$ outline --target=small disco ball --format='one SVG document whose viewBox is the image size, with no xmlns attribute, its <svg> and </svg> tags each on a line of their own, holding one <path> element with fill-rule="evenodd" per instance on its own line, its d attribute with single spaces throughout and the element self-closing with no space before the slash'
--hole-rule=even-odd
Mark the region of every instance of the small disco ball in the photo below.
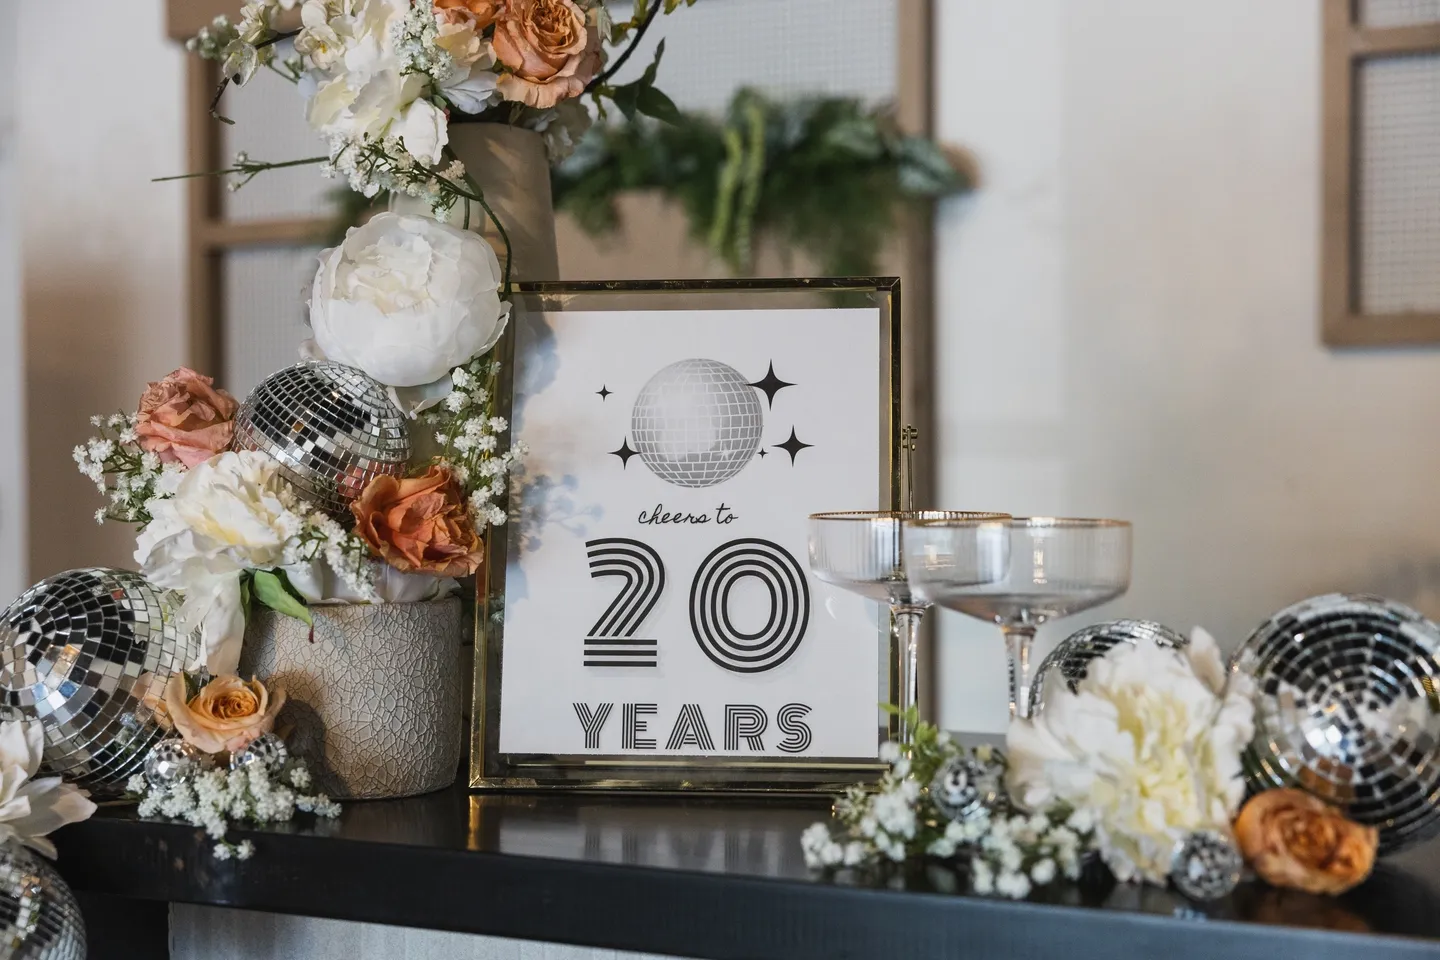
<svg viewBox="0 0 1440 960">
<path fill-rule="evenodd" d="M 1211 901 L 1227 895 L 1238 885 L 1242 875 L 1244 860 L 1236 845 L 1226 836 L 1216 831 L 1193 831 L 1177 844 L 1172 858 L 1169 878 L 1175 889 L 1188 898 L 1197 901 Z"/>
<path fill-rule="evenodd" d="M 949 758 L 938 770 L 929 785 L 929 795 L 933 804 L 940 813 L 951 821 L 965 822 L 994 805 L 999 797 L 999 784 L 993 774 L 981 763 L 967 756 L 962 755 Z"/>
<path fill-rule="evenodd" d="M 1044 693 L 1047 680 L 1060 680 L 1072 694 L 1086 675 L 1089 662 L 1122 643 L 1137 644 L 1141 642 L 1151 642 L 1160 647 L 1178 649 L 1188 646 L 1190 640 L 1170 628 L 1152 621 L 1123 619 L 1096 624 L 1079 630 L 1059 643 L 1041 663 L 1036 672 L 1030 691 L 1029 716 L 1037 716 L 1044 706 Z"/>
<path fill-rule="evenodd" d="M 233 771 L 258 765 L 271 772 L 278 770 L 288 760 L 289 751 L 282 739 L 273 733 L 266 733 L 252 741 L 246 748 L 231 755 L 230 767 Z"/>
<path fill-rule="evenodd" d="M 129 777 L 142 770 L 148 752 L 167 735 L 168 722 L 155 714 L 167 681 L 199 655 L 196 634 L 182 634 L 160 593 L 139 574 L 111 569 L 92 568 L 67 571 L 35 584 L 6 609 L 0 622 L 0 701 L 5 719 L 39 720 L 44 732 L 43 769 L 104 797 L 121 794 Z"/>
<path fill-rule="evenodd" d="M 681 487 L 704 488 L 732 479 L 754 458 L 762 436 L 764 417 L 757 393 L 734 368 L 714 360 L 697 358 L 679 361 L 660 370 L 643 386 L 633 408 L 631 426 L 633 442 L 644 463 L 659 478 Z"/>
<path fill-rule="evenodd" d="M 299 363 L 268 377 L 254 388 L 235 416 L 233 449 L 263 451 L 281 464 L 281 471 L 300 496 L 331 515 L 342 515 L 376 475 L 403 476 L 412 453 L 404 415 L 388 398 L 384 386 L 359 370 L 329 361 Z"/>
<path fill-rule="evenodd" d="M 144 773 L 148 783 L 156 787 L 166 787 L 176 784 L 193 781 L 208 764 L 209 758 L 197 747 L 178 738 L 159 741 L 149 752 L 144 763 Z"/>
<path fill-rule="evenodd" d="M 13 843 L 0 848 L 0 955 L 7 960 L 85 960 L 87 950 L 83 919 L 74 895 L 48 861 Z"/>
<path fill-rule="evenodd" d="M 1246 672 L 1255 679 L 1255 734 L 1244 758 L 1252 787 L 1297 786 L 1344 810 L 1350 819 L 1380 829 L 1380 853 L 1394 852 L 1440 831 L 1440 655 L 1440 627 L 1404 605 L 1372 596 L 1331 594 L 1304 600 L 1271 617 L 1250 636 L 1231 659 L 1231 670 Z"/>
</svg>

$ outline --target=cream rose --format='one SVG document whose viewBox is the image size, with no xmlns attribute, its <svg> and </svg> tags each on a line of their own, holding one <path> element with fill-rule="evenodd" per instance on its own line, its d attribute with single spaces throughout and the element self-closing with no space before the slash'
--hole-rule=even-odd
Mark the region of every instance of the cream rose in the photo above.
<svg viewBox="0 0 1440 960">
<path fill-rule="evenodd" d="M 318 352 L 329 359 L 358 368 L 390 387 L 418 387 L 442 381 L 452 370 L 493 346 L 505 328 L 509 307 L 499 299 L 501 273 L 497 257 L 487 242 L 474 233 L 445 225 L 427 217 L 381 213 L 361 226 L 350 229 L 341 245 L 323 252 L 310 303 L 310 319 Z"/>
<path fill-rule="evenodd" d="M 1073 695 L 1058 684 L 1048 690 L 1044 709 L 1036 718 L 1012 721 L 1007 738 L 1010 795 L 1032 810 L 1062 801 L 1093 816 L 1103 858 L 1121 881 L 1141 878 L 1163 884 L 1176 843 L 1192 830 L 1226 830 L 1245 793 L 1239 756 L 1254 731 L 1250 681 L 1240 674 L 1228 679 L 1213 638 L 1197 629 L 1184 652 L 1161 648 L 1151 643 L 1121 644 L 1088 665 L 1087 675 Z"/>
<path fill-rule="evenodd" d="M 166 706 L 177 730 L 186 741 L 206 753 L 239 752 L 260 736 L 273 730 L 276 717 L 285 702 L 285 692 L 278 688 L 272 693 L 261 683 L 255 680 L 245 681 L 236 676 L 218 676 L 205 685 L 193 698 L 186 698 L 185 676 L 177 674 L 171 678 L 166 691 Z"/>
<path fill-rule="evenodd" d="M 234 672 L 245 625 L 240 602 L 240 576 L 248 569 L 270 569 L 283 563 L 286 544 L 300 529 L 301 519 L 294 511 L 293 495 L 280 473 L 278 463 L 262 452 L 225 452 L 192 468 L 181 478 L 173 498 L 152 500 L 148 505 L 153 519 L 139 534 L 135 556 L 143 574 L 159 587 L 183 592 L 185 600 L 179 615 L 185 629 L 201 629 L 205 664 L 214 673 Z"/>
</svg>

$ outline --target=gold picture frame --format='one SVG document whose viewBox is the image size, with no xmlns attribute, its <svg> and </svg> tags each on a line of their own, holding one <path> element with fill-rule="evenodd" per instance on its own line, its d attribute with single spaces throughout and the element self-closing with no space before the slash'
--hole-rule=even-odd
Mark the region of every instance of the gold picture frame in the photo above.
<svg viewBox="0 0 1440 960">
<path fill-rule="evenodd" d="M 500 751 L 501 681 L 504 662 L 504 590 L 510 538 L 508 527 L 492 528 L 485 571 L 478 583 L 470 741 L 470 788 L 477 790 L 540 790 L 735 793 L 769 792 L 832 793 L 846 785 L 875 779 L 885 768 L 877 759 L 718 756 L 505 754 Z M 855 505 L 897 510 L 901 501 L 902 455 L 900 280 L 893 277 L 864 278 L 542 282 L 519 284 L 512 299 L 516 318 L 497 349 L 503 364 L 497 388 L 497 414 L 510 419 L 514 391 L 515 330 L 522 317 L 535 311 L 731 310 L 801 308 L 878 308 L 880 463 L 874 504 Z M 885 668 L 877 698 L 895 702 L 899 650 L 892 631 L 882 629 Z M 877 723 L 876 745 L 896 735 L 894 718 L 886 725 Z"/>
</svg>

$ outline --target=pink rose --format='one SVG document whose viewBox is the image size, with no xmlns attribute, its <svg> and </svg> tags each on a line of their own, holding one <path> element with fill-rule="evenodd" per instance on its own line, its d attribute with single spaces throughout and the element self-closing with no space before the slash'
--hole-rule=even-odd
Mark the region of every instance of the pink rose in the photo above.
<svg viewBox="0 0 1440 960">
<path fill-rule="evenodd" d="M 508 100 L 519 101 L 533 107 L 548 109 L 561 100 L 578 96 L 598 71 L 600 60 L 600 41 L 598 35 L 588 29 L 583 11 L 571 0 L 508 0 L 498 15 L 492 42 L 497 60 L 509 70 L 497 82 L 497 89 Z"/>
<path fill-rule="evenodd" d="M 238 407 L 236 400 L 227 392 L 213 388 L 213 379 L 182 366 L 158 382 L 150 382 L 140 401 L 135 431 L 142 449 L 158 454 L 163 462 L 178 462 L 190 468 L 229 448 L 233 432 L 233 419 Z"/>
</svg>

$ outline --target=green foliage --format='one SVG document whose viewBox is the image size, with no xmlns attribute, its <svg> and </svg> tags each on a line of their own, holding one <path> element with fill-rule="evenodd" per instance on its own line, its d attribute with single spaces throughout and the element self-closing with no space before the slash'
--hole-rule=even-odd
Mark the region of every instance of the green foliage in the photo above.
<svg viewBox="0 0 1440 960">
<path fill-rule="evenodd" d="M 251 588 L 253 599 L 283 615 L 292 617 L 313 627 L 313 619 L 304 601 L 288 580 L 283 571 L 256 570 L 251 573 Z"/>
<path fill-rule="evenodd" d="M 737 94 L 723 119 L 678 112 L 636 92 L 630 110 L 619 95 L 613 97 L 629 121 L 596 126 L 572 159 L 553 172 L 556 207 L 572 214 L 586 231 L 601 236 L 618 227 L 617 196 L 626 191 L 656 190 L 685 210 L 693 238 L 706 244 L 738 274 L 752 269 L 756 237 L 765 236 L 787 249 L 803 250 L 829 275 L 874 275 L 880 247 L 905 205 L 968 190 L 968 180 L 933 140 L 901 135 L 889 112 L 848 98 L 815 98 L 780 104 L 748 89 Z M 644 114 L 667 122 L 655 123 L 635 115 Z"/>
</svg>

